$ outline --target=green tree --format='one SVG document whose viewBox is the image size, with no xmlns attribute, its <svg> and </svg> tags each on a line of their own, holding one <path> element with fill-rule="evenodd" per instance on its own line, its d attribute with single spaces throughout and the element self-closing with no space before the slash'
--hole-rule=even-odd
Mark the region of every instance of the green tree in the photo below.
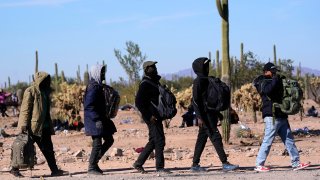
<svg viewBox="0 0 320 180">
<path fill-rule="evenodd" d="M 129 78 L 129 83 L 132 84 L 140 80 L 141 79 L 139 73 L 142 68 L 142 65 L 145 60 L 146 60 L 147 56 L 142 54 L 138 45 L 131 41 L 127 41 L 129 42 L 126 42 L 126 49 L 127 53 L 126 55 L 122 55 L 121 51 L 116 49 L 114 49 L 114 52 L 116 57 L 121 65 L 124 69 Z"/>
<path fill-rule="evenodd" d="M 292 78 L 293 74 L 292 73 L 294 69 L 293 64 L 294 61 L 290 59 L 281 59 L 280 63 L 281 62 L 282 63 L 278 66 L 281 66 L 281 71 L 280 73 L 288 78 Z"/>
</svg>

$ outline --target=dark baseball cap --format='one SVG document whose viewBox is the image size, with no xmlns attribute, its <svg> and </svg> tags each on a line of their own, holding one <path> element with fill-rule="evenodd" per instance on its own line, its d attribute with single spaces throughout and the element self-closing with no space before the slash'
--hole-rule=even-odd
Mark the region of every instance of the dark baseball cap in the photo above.
<svg viewBox="0 0 320 180">
<path fill-rule="evenodd" d="M 263 68 L 263 71 L 279 71 L 279 70 L 273 63 L 269 62 L 265 64 Z"/>
<path fill-rule="evenodd" d="M 157 62 L 155 61 L 147 61 L 143 63 L 143 70 L 146 70 L 147 67 L 157 64 Z"/>
</svg>

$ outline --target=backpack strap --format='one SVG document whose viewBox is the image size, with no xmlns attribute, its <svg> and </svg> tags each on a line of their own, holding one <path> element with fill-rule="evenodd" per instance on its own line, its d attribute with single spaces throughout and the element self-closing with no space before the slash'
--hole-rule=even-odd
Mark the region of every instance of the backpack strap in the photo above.
<svg viewBox="0 0 320 180">
<path fill-rule="evenodd" d="M 157 88 L 159 88 L 159 84 L 157 84 L 152 81 L 148 79 L 143 79 L 140 84 L 143 84 L 141 83 L 146 82 Z"/>
</svg>

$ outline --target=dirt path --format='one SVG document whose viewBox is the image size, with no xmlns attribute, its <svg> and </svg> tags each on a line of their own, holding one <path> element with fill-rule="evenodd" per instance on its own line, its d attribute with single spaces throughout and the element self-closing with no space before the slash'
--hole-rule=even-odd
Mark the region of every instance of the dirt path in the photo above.
<svg viewBox="0 0 320 180">
<path fill-rule="evenodd" d="M 142 147 L 147 143 L 147 130 L 146 125 L 141 123 L 137 115 L 133 112 L 121 111 L 114 121 L 117 127 L 118 131 L 114 136 L 115 142 L 111 149 L 106 153 L 99 165 L 104 171 L 104 175 L 100 177 L 89 177 L 86 172 L 88 164 L 88 159 L 91 149 L 91 138 L 86 136 L 81 132 L 70 131 L 57 133 L 58 134 L 52 137 L 58 166 L 64 170 L 69 171 L 71 177 L 68 175 L 54 179 L 161 179 L 271 179 L 320 179 L 320 169 L 316 167 L 320 166 L 320 118 L 315 118 L 305 117 L 301 122 L 298 116 L 293 116 L 289 118 L 292 130 L 307 127 L 310 133 L 305 135 L 295 136 L 296 144 L 300 152 L 300 157 L 302 162 L 311 162 L 313 166 L 306 170 L 296 171 L 292 171 L 290 167 L 290 158 L 282 152 L 286 149 L 278 137 L 274 142 L 265 165 L 271 166 L 273 171 L 266 173 L 257 173 L 253 171 L 255 161 L 259 148 L 259 140 L 263 134 L 264 124 L 260 122 L 256 124 L 252 123 L 250 114 L 240 113 L 240 118 L 251 130 L 255 138 L 237 138 L 236 132 L 240 125 L 232 125 L 231 144 L 225 145 L 225 149 L 229 157 L 228 158 L 231 163 L 240 164 L 241 170 L 226 173 L 221 171 L 221 164 L 211 143 L 208 141 L 201 158 L 201 166 L 207 167 L 209 171 L 205 173 L 198 174 L 189 172 L 189 170 L 192 160 L 198 127 L 178 128 L 182 120 L 179 114 L 172 120 L 171 127 L 165 130 L 166 137 L 165 158 L 166 159 L 165 166 L 174 172 L 169 175 L 162 175 L 158 176 L 154 171 L 155 162 L 153 157 L 146 161 L 145 165 L 146 169 L 149 173 L 145 175 L 136 173 L 131 167 L 139 154 L 133 150 Z M 0 148 L 0 171 L 8 170 L 10 162 L 10 148 L 18 129 L 10 127 L 12 123 L 18 119 L 9 117 L 8 119 L 0 119 L 0 127 L 6 127 L 5 132 L 12 136 L 0 139 L 0 144 L 4 144 Z M 49 177 L 50 172 L 41 152 L 37 149 L 38 164 L 32 172 L 32 177 L 37 178 L 42 176 L 46 179 L 53 179 Z M 14 178 L 7 172 L 0 172 L 0 180 Z M 122 152 L 120 156 L 114 156 L 114 152 L 113 148 L 117 148 Z M 23 176 L 30 177 L 30 171 L 22 171 Z M 261 122 L 261 118 L 257 121 Z M 246 146 L 241 142 L 245 142 Z"/>
</svg>

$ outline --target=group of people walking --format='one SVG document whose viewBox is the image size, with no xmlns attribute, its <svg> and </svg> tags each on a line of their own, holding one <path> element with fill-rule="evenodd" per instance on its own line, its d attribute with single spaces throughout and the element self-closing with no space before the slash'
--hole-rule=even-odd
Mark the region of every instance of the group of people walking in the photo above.
<svg viewBox="0 0 320 180">
<path fill-rule="evenodd" d="M 50 91 L 50 75 L 43 72 L 38 72 L 35 77 L 35 83 L 25 91 L 18 126 L 22 133 L 28 131 L 33 141 L 37 143 L 45 157 L 51 170 L 51 176 L 63 175 L 64 171 L 58 169 L 55 161 L 51 137 L 54 133 L 49 111 L 50 109 L 49 97 Z M 98 175 L 102 175 L 103 172 L 98 165 L 99 161 L 114 142 L 113 135 L 117 130 L 112 120 L 106 116 L 103 82 L 105 81 L 105 66 L 99 65 L 95 65 L 91 68 L 90 75 L 90 81 L 86 89 L 84 100 L 84 116 L 85 134 L 92 137 L 92 150 L 90 156 L 88 168 L 88 174 Z M 143 166 L 151 153 L 155 149 L 155 167 L 157 173 L 171 173 L 171 170 L 165 169 L 164 148 L 166 143 L 162 120 L 159 116 L 158 111 L 153 104 L 159 104 L 159 89 L 152 84 L 160 85 L 160 77 L 157 70 L 156 61 L 146 61 L 143 65 L 144 76 L 136 95 L 135 103 L 149 131 L 149 137 L 147 143 L 137 159 L 132 165 L 134 169 L 141 173 L 146 173 Z M 201 172 L 207 170 L 200 166 L 200 158 L 206 144 L 208 137 L 213 145 L 217 153 L 222 166 L 222 170 L 229 171 L 238 169 L 240 165 L 234 165 L 229 162 L 223 146 L 222 138 L 217 126 L 220 117 L 220 113 L 206 107 L 204 95 L 208 89 L 208 80 L 209 68 L 210 59 L 203 57 L 193 60 L 192 67 L 197 76 L 193 82 L 193 91 L 192 104 L 199 127 L 197 139 L 195 145 L 193 158 L 190 170 L 193 172 Z M 263 103 L 262 112 L 265 124 L 265 135 L 256 160 L 256 171 L 268 171 L 271 169 L 265 166 L 265 162 L 269 153 L 272 143 L 276 135 L 279 134 L 289 153 L 291 158 L 292 168 L 295 170 L 302 169 L 310 165 L 307 163 L 300 163 L 299 154 L 294 142 L 287 116 L 278 109 L 273 114 L 272 107 L 272 102 L 280 102 L 278 92 L 283 88 L 277 73 L 277 69 L 271 62 L 264 65 L 263 76 L 271 80 L 266 83 L 258 90 L 262 98 Z M 22 176 L 18 168 L 14 167 L 10 172 L 16 176 Z M 273 118 L 275 118 L 275 123 L 272 122 Z"/>
<path fill-rule="evenodd" d="M 7 113 L 7 109 L 8 105 L 12 107 L 12 115 L 17 117 L 19 109 L 18 111 L 19 100 L 17 96 L 16 92 L 12 93 L 8 92 L 6 92 L 2 89 L 0 87 L 0 112 L 2 117 L 9 117 L 9 115 Z"/>
</svg>

